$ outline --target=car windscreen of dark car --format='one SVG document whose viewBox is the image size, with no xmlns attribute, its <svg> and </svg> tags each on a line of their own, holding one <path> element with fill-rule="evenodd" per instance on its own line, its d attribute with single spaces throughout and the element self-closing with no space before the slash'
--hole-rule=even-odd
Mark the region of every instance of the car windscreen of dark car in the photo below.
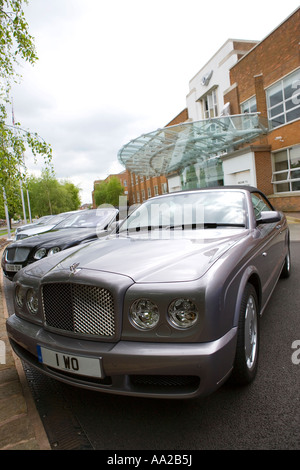
<svg viewBox="0 0 300 470">
<path fill-rule="evenodd" d="M 99 226 L 105 226 L 111 218 L 112 218 L 116 211 L 113 209 L 99 209 L 95 210 L 88 210 L 81 213 L 76 213 L 64 220 L 59 224 L 54 229 L 71 228 L 89 228 Z"/>
<path fill-rule="evenodd" d="M 130 215 L 120 228 L 120 233 L 124 231 L 137 231 L 145 229 L 149 230 L 181 228 L 183 229 L 204 228 L 231 227 L 246 227 L 245 206 L 245 197 L 243 192 L 239 191 L 225 191 L 202 191 L 189 193 L 171 194 L 162 198 L 158 197 L 148 201 Z"/>
</svg>

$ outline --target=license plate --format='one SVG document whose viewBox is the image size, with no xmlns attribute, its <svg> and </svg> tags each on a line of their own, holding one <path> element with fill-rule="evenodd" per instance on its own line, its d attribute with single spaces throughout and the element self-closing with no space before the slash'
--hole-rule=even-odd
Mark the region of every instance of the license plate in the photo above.
<svg viewBox="0 0 300 470">
<path fill-rule="evenodd" d="M 102 368 L 101 363 L 101 358 L 97 358 L 67 354 L 56 351 L 46 348 L 42 347 L 38 345 L 37 348 L 39 362 L 56 369 L 71 373 L 80 375 L 85 376 L 103 378 Z"/>
<path fill-rule="evenodd" d="M 5 270 L 8 272 L 16 272 L 22 269 L 22 265 L 8 264 L 6 262 L 5 266 Z"/>
</svg>

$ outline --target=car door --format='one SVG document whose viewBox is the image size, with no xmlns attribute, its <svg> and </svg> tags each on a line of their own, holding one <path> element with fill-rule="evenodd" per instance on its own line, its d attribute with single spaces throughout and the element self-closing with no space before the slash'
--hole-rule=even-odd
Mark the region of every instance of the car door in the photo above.
<svg viewBox="0 0 300 470">
<path fill-rule="evenodd" d="M 259 223 L 256 227 L 256 235 L 258 243 L 258 249 L 256 261 L 261 276 L 262 288 L 262 305 L 267 300 L 272 292 L 281 270 L 284 257 L 284 253 L 285 239 L 287 226 L 284 217 L 282 217 L 281 221 L 272 223 Z M 251 196 L 255 217 L 257 221 L 259 220 L 263 211 L 270 211 L 274 210 L 268 200 L 259 192 L 253 192 Z"/>
</svg>

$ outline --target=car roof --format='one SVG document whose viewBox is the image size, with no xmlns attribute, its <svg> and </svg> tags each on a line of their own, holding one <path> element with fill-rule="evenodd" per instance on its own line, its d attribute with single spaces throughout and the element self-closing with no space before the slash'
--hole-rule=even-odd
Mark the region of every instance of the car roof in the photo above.
<svg viewBox="0 0 300 470">
<path fill-rule="evenodd" d="M 218 190 L 227 190 L 246 191 L 251 193 L 254 192 L 258 192 L 264 194 L 257 188 L 252 186 L 242 185 L 227 185 L 225 186 L 219 186 L 207 187 L 191 189 L 171 192 L 172 193 L 167 193 L 163 195 L 159 195 L 152 198 L 150 199 L 162 198 L 166 196 L 174 195 L 179 194 L 186 194 L 205 191 Z"/>
</svg>

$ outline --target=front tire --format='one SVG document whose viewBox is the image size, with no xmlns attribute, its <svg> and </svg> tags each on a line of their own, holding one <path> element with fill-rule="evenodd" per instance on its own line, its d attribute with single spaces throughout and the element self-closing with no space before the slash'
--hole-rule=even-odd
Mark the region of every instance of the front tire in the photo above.
<svg viewBox="0 0 300 470">
<path fill-rule="evenodd" d="M 291 273 L 291 263 L 290 250 L 290 246 L 288 249 L 288 252 L 286 256 L 285 261 L 281 274 L 280 278 L 289 278 Z"/>
<path fill-rule="evenodd" d="M 260 334 L 259 323 L 259 314 L 258 301 L 256 291 L 253 285 L 248 283 L 245 288 L 241 304 L 238 328 L 236 353 L 233 370 L 231 378 L 233 383 L 240 385 L 247 385 L 253 381 L 257 373 L 259 350 L 259 338 Z"/>
</svg>

